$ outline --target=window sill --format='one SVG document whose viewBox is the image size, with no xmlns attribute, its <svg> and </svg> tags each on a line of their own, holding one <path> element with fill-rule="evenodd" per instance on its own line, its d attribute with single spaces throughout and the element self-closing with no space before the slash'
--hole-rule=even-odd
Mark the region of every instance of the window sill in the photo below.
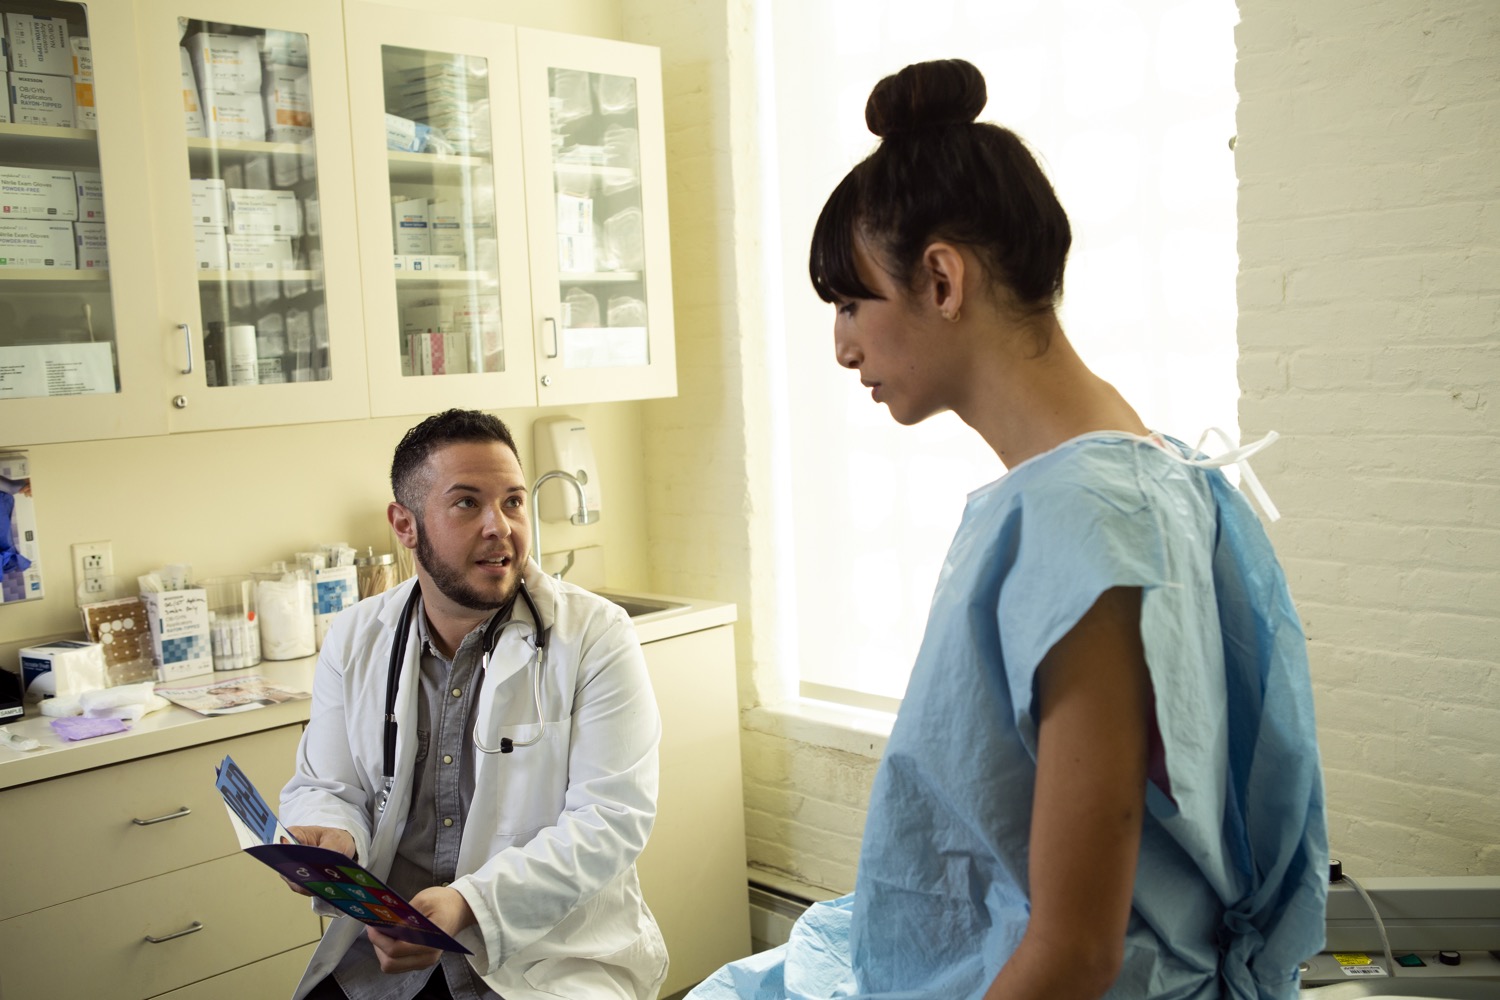
<svg viewBox="0 0 1500 1000">
<path fill-rule="evenodd" d="M 742 714 L 743 729 L 814 746 L 841 751 L 877 760 L 883 755 L 895 716 L 891 713 L 851 707 L 834 703 L 803 698 L 772 705 L 752 708 Z"/>
</svg>

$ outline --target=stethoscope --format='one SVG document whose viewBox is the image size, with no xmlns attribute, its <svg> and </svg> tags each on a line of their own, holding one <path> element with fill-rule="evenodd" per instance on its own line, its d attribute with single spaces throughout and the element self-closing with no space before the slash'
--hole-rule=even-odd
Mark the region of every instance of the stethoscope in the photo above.
<svg viewBox="0 0 1500 1000">
<path fill-rule="evenodd" d="M 389 661 L 384 719 L 382 789 L 377 796 L 378 812 L 383 812 L 394 786 L 397 721 L 395 710 L 400 675 L 404 662 L 412 619 L 420 599 L 420 584 L 414 580 L 412 590 L 398 619 L 396 639 L 393 643 Z M 536 735 L 522 742 L 504 736 L 496 748 L 486 746 L 480 739 L 477 725 L 472 738 L 474 746 L 484 754 L 509 754 L 517 747 L 529 747 L 539 742 L 545 734 L 546 724 L 541 705 L 541 678 L 545 667 L 546 647 L 546 634 L 539 611 L 523 580 L 517 588 L 535 623 L 537 661 L 533 674 L 533 692 L 539 729 Z M 482 640 L 483 668 L 486 674 L 500 631 L 515 618 L 496 613 L 487 626 Z"/>
</svg>

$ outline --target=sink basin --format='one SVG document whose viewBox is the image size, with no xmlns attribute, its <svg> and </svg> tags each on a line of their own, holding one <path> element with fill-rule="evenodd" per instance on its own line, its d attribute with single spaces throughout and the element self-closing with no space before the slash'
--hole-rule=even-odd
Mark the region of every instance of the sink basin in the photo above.
<svg viewBox="0 0 1500 1000">
<path fill-rule="evenodd" d="M 653 599 L 639 596 L 617 594 L 601 591 L 595 592 L 624 609 L 632 619 L 640 619 L 675 611 L 689 607 L 687 603 Z"/>
</svg>

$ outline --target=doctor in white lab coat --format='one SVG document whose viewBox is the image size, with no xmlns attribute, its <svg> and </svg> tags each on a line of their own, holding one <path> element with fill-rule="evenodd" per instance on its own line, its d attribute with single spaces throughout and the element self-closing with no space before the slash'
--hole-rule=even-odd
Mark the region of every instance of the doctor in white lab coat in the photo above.
<svg viewBox="0 0 1500 1000">
<path fill-rule="evenodd" d="M 399 539 L 416 552 L 417 580 L 361 602 L 336 620 L 322 648 L 314 682 L 312 715 L 299 750 L 296 775 L 282 793 L 282 818 L 301 841 L 346 852 L 409 897 L 416 907 L 474 953 L 467 959 L 394 939 L 339 914 L 311 961 L 295 996 L 338 996 L 335 981 L 349 997 L 654 998 L 666 975 L 667 957 L 660 933 L 641 895 L 634 865 L 655 820 L 660 718 L 634 629 L 620 608 L 573 585 L 550 579 L 530 561 L 526 483 L 508 431 L 491 415 L 449 410 L 414 428 L 396 451 L 390 519 Z M 390 657 L 402 609 L 418 581 L 422 593 L 399 671 L 395 781 L 388 804 L 381 810 L 384 708 Z M 471 769 L 461 817 L 437 814 L 431 786 L 439 764 Z M 460 750 L 437 744 L 446 699 L 468 694 L 461 675 L 476 685 Z M 434 863 L 427 842 L 405 836 L 412 823 L 437 843 L 434 885 L 402 887 L 388 873 Z M 492 656 L 484 667 L 480 640 L 490 624 L 500 624 Z M 485 753 L 503 738 L 514 740 L 513 753 Z M 541 621 L 517 595 L 523 578 Z M 425 764 L 425 790 L 413 800 L 414 778 Z M 441 879 L 444 837 L 452 879 Z M 540 715 L 532 686 L 540 669 Z"/>
</svg>

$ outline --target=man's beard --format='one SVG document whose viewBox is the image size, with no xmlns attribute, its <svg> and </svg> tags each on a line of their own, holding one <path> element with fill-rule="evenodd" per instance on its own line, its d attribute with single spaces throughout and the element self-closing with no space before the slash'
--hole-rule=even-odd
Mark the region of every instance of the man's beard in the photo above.
<svg viewBox="0 0 1500 1000">
<path fill-rule="evenodd" d="M 503 592 L 498 596 L 493 598 L 479 592 L 466 582 L 461 568 L 442 562 L 429 543 L 424 530 L 418 530 L 416 558 L 441 593 L 449 599 L 463 607 L 478 611 L 492 611 L 503 607 L 512 600 L 521 579 L 519 570 L 515 573 Z M 517 568 L 517 564 L 512 559 L 511 568 Z"/>
</svg>

